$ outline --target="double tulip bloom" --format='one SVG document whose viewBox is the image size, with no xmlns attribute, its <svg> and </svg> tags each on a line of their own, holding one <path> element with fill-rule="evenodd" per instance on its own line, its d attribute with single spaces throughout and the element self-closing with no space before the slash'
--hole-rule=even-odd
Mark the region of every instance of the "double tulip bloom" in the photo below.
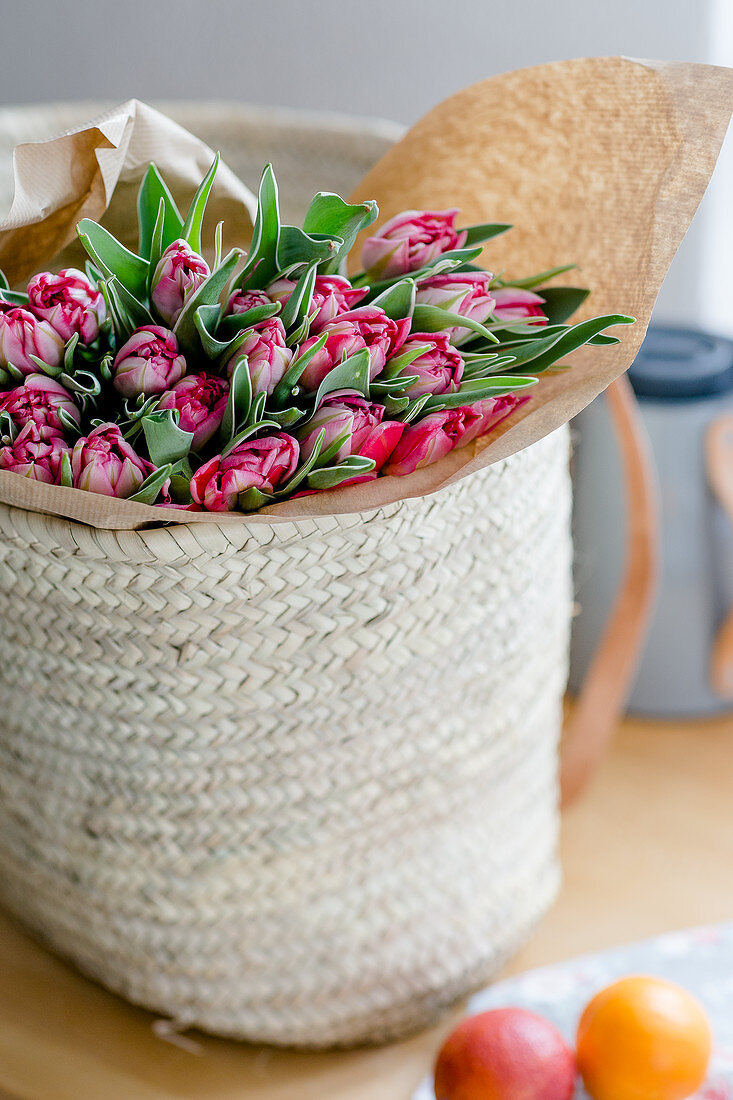
<svg viewBox="0 0 733 1100">
<path fill-rule="evenodd" d="M 22 384 L 0 397 L 0 410 L 7 412 L 18 427 L 23 429 L 30 421 L 40 428 L 48 428 L 62 435 L 66 427 L 60 416 L 61 410 L 78 425 L 80 421 L 79 411 L 68 391 L 59 383 L 45 375 L 33 374 L 27 376 Z"/>
<path fill-rule="evenodd" d="M 353 287 L 345 277 L 334 275 L 316 277 L 309 310 L 311 319 L 310 332 L 317 333 L 328 323 L 334 320 L 339 316 L 352 310 L 368 294 L 368 288 Z M 280 302 L 284 307 L 296 286 L 295 281 L 289 278 L 282 278 L 269 286 L 267 291 L 270 300 Z"/>
<path fill-rule="evenodd" d="M 186 241 L 180 239 L 175 241 L 164 250 L 153 275 L 151 296 L 153 304 L 161 318 L 170 326 L 174 326 L 189 295 L 194 292 L 209 275 L 211 271 L 204 259 L 194 251 Z"/>
<path fill-rule="evenodd" d="M 406 211 L 394 217 L 383 225 L 379 231 L 364 242 L 362 253 L 362 263 L 371 281 L 384 280 L 417 271 L 444 253 L 462 247 L 465 243 L 467 235 L 465 231 L 460 232 L 454 227 L 458 209 L 451 209 L 446 211 Z"/>
<path fill-rule="evenodd" d="M 464 362 L 460 353 L 451 345 L 447 331 L 429 334 L 412 333 L 400 348 L 401 355 L 425 345 L 426 350 L 410 362 L 404 369 L 402 373 L 408 376 L 417 376 L 417 380 L 405 386 L 404 393 L 414 399 L 424 395 L 442 394 L 456 391 L 463 376 Z"/>
<path fill-rule="evenodd" d="M 27 309 L 0 301 L 0 366 L 12 365 L 24 375 L 35 374 L 38 370 L 38 365 L 31 356 L 34 356 L 53 368 L 60 364 L 64 349 L 64 340 L 49 322 L 37 317 Z"/>
<path fill-rule="evenodd" d="M 344 313 L 322 327 L 320 334 L 309 337 L 300 347 L 300 355 L 312 348 L 322 334 L 327 333 L 326 343 L 311 359 L 300 379 L 300 385 L 309 391 L 315 391 L 328 373 L 344 359 L 352 356 L 364 348 L 368 348 L 370 360 L 370 378 L 373 379 L 383 371 L 388 358 L 392 356 L 402 347 L 409 332 L 410 318 L 394 321 L 378 306 L 368 305 Z"/>
<path fill-rule="evenodd" d="M 225 456 L 216 456 L 200 468 L 191 480 L 191 493 L 194 503 L 210 511 L 231 511 L 236 509 L 240 494 L 254 488 L 269 496 L 294 473 L 297 466 L 300 452 L 297 440 L 285 433 L 279 432 L 270 436 L 244 442 L 236 446 Z"/>
<path fill-rule="evenodd" d="M 331 462 L 340 462 L 350 455 L 358 455 L 375 460 L 375 471 L 368 476 L 373 477 L 382 468 L 402 436 L 405 426 L 402 422 L 384 420 L 384 406 L 370 402 L 354 391 L 344 390 L 330 394 L 323 400 L 315 414 L 298 432 L 302 459 L 307 460 L 312 453 L 319 435 L 324 432 L 322 451 L 326 450 L 339 440 L 344 439 Z"/>
<path fill-rule="evenodd" d="M 153 465 L 140 457 L 123 437 L 118 426 L 110 423 L 101 425 L 77 441 L 71 454 L 71 465 L 74 487 L 108 496 L 126 498 L 135 493 L 154 469 Z"/>
<path fill-rule="evenodd" d="M 182 430 L 193 433 L 192 450 L 199 451 L 213 436 L 221 425 L 228 398 L 229 387 L 226 380 L 203 372 L 199 374 L 186 376 L 171 389 L 164 394 L 158 405 L 159 409 L 177 410 L 179 414 L 179 426 Z"/>
<path fill-rule="evenodd" d="M 100 327 L 106 316 L 106 308 L 103 295 L 80 270 L 69 268 L 54 274 L 45 271 L 36 275 L 29 281 L 27 288 L 30 306 L 37 317 L 50 324 L 64 343 L 76 334 L 82 344 L 91 344 L 97 339 Z"/>
<path fill-rule="evenodd" d="M 227 364 L 226 373 L 230 377 L 237 363 L 243 356 L 247 356 L 247 364 L 252 384 L 253 393 L 263 392 L 271 394 L 282 379 L 293 358 L 293 353 L 286 343 L 286 332 L 280 319 L 276 317 L 257 324 L 236 351 Z"/>
<path fill-rule="evenodd" d="M 124 397 L 133 398 L 142 394 L 147 396 L 162 393 L 176 384 L 186 372 L 186 362 L 184 356 L 180 354 L 175 336 L 169 329 L 151 325 L 137 329 L 118 352 L 113 364 L 113 386 Z"/>
<path fill-rule="evenodd" d="M 37 481 L 53 484 L 60 484 L 64 456 L 69 453 L 69 448 L 63 437 L 51 428 L 28 421 L 25 426 L 12 443 L 0 448 L 0 469 L 11 471 Z"/>
</svg>

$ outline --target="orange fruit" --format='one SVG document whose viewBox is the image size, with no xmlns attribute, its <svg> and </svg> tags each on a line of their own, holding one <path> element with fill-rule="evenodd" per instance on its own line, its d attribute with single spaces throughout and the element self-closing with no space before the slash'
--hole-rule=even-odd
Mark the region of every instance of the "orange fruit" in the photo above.
<svg viewBox="0 0 733 1100">
<path fill-rule="evenodd" d="M 696 999 L 681 987 L 653 977 L 631 976 L 610 985 L 595 996 L 584 1010 L 577 1030 L 577 1063 L 587 1091 L 596 1100 L 683 1100 L 696 1091 L 705 1079 L 711 1051 L 711 1032 L 706 1014 Z"/>
<path fill-rule="evenodd" d="M 435 1071 L 435 1100 L 568 1100 L 572 1097 L 576 1075 L 574 1055 L 555 1026 L 542 1017 L 523 1009 L 506 1008 L 486 1012 L 463 1020 L 448 1037 L 438 1056 Z"/>
</svg>

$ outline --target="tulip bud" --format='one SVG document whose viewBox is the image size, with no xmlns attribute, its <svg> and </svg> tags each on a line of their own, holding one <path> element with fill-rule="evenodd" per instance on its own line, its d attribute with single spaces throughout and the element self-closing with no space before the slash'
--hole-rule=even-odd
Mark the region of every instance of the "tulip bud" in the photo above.
<svg viewBox="0 0 733 1100">
<path fill-rule="evenodd" d="M 64 349 L 64 341 L 48 321 L 40 320 L 27 310 L 5 302 L 0 302 L 0 367 L 11 364 L 24 374 L 33 374 L 38 372 L 38 365 L 29 356 L 34 355 L 43 362 L 53 367 L 60 365 Z"/>
<path fill-rule="evenodd" d="M 454 447 L 459 446 L 463 437 L 474 429 L 481 419 L 469 406 L 447 409 L 429 414 L 415 424 L 408 424 L 384 471 L 386 475 L 402 476 L 435 462 L 449 453 Z"/>
<path fill-rule="evenodd" d="M 127 498 L 135 493 L 154 468 L 151 464 L 139 456 L 123 437 L 118 426 L 108 423 L 93 429 L 87 437 L 80 438 L 75 444 L 71 457 L 73 483 L 76 488 L 118 498 Z"/>
<path fill-rule="evenodd" d="M 59 414 L 61 409 L 78 425 L 80 421 L 80 413 L 71 396 L 61 384 L 42 374 L 27 375 L 23 384 L 0 396 L 0 410 L 7 412 L 18 427 L 22 428 L 31 421 L 40 428 L 47 427 L 58 433 L 62 433 L 67 429 Z"/>
<path fill-rule="evenodd" d="M 400 356 L 418 346 L 427 345 L 427 350 L 417 357 L 404 367 L 401 373 L 407 376 L 417 374 L 418 380 L 405 387 L 404 393 L 414 399 L 427 394 L 440 394 L 454 392 L 458 389 L 464 370 L 464 363 L 460 353 L 450 344 L 448 332 L 435 333 L 411 333 L 400 350 Z"/>
<path fill-rule="evenodd" d="M 185 356 L 179 353 L 176 338 L 169 330 L 156 326 L 145 326 L 135 330 L 129 339 L 118 352 L 113 364 L 113 384 L 116 390 L 125 397 L 135 397 L 141 394 L 147 395 L 161 393 L 175 385 L 186 372 Z"/>
<path fill-rule="evenodd" d="M 256 325 L 236 351 L 227 364 L 226 371 L 229 378 L 236 364 L 242 356 L 247 356 L 253 393 L 263 392 L 271 395 L 282 379 L 293 358 L 293 352 L 286 344 L 286 334 L 281 319 L 273 317 Z"/>
<path fill-rule="evenodd" d="M 272 304 L 272 300 L 264 290 L 257 289 L 249 290 L 245 290 L 237 289 L 230 297 L 224 311 L 224 315 L 247 313 L 250 309 L 260 306 Z"/>
<path fill-rule="evenodd" d="M 53 484 L 60 484 L 63 457 L 71 451 L 62 436 L 47 426 L 40 426 L 30 420 L 12 443 L 0 448 L 0 469 L 14 472 L 38 481 Z"/>
<path fill-rule="evenodd" d="M 157 265 L 153 276 L 151 298 L 158 313 L 169 326 L 174 325 L 189 295 L 198 288 L 211 272 L 204 259 L 191 249 L 190 245 L 184 240 L 178 239 L 165 249 Z"/>
<path fill-rule="evenodd" d="M 409 331 L 410 323 L 409 317 L 395 322 L 380 307 L 369 305 L 339 315 L 335 320 L 324 325 L 319 336 L 311 336 L 299 347 L 299 355 L 310 349 L 323 333 L 327 333 L 326 345 L 311 358 L 298 383 L 310 392 L 316 390 L 327 374 L 345 358 L 349 357 L 366 347 L 370 356 L 370 376 L 372 380 L 383 371 L 387 358 L 401 348 Z"/>
<path fill-rule="evenodd" d="M 487 321 L 494 311 L 495 300 L 490 288 L 492 276 L 487 272 L 454 272 L 438 274 L 420 281 L 416 297 L 417 303 L 434 306 L 471 319 L 483 324 Z M 455 326 L 446 330 L 453 345 L 457 346 L 475 334 L 471 329 Z"/>
<path fill-rule="evenodd" d="M 324 325 L 333 320 L 338 316 L 349 311 L 368 294 L 368 287 L 358 288 L 352 287 L 348 279 L 341 275 L 316 276 L 309 312 L 311 317 L 310 334 L 318 333 Z M 284 306 L 287 302 L 296 286 L 295 280 L 283 277 L 272 284 L 266 289 L 270 299 L 279 302 Z"/>
<path fill-rule="evenodd" d="M 534 293 L 521 288 L 507 286 L 494 289 L 493 294 L 495 301 L 494 317 L 497 321 L 506 322 L 521 322 L 526 321 L 538 325 L 545 325 L 549 322 L 542 309 L 545 299 Z"/>
<path fill-rule="evenodd" d="M 376 234 L 366 239 L 362 252 L 362 262 L 372 281 L 392 278 L 418 270 L 443 253 L 462 247 L 466 240 L 466 231 L 459 232 L 453 227 L 458 209 L 444 211 L 405 211 L 386 222 Z"/>
<path fill-rule="evenodd" d="M 106 308 L 103 295 L 81 271 L 72 268 L 60 271 L 57 275 L 47 272 L 38 273 L 28 282 L 28 292 L 30 304 L 35 314 L 50 324 L 65 343 L 76 333 L 82 344 L 90 344 L 98 338 L 100 326 L 106 317 Z"/>
<path fill-rule="evenodd" d="M 192 449 L 197 452 L 206 444 L 220 427 L 227 403 L 229 387 L 226 380 L 203 372 L 196 375 L 188 375 L 163 395 L 158 404 L 158 409 L 177 409 L 179 413 L 179 426 L 182 430 L 193 433 Z"/>
<path fill-rule="evenodd" d="M 293 474 L 298 463 L 299 447 L 297 440 L 285 433 L 279 432 L 273 435 L 240 443 L 225 456 L 216 456 L 199 469 L 191 480 L 190 489 L 193 501 L 209 511 L 232 511 L 236 509 L 241 494 L 252 488 L 269 495 Z"/>
</svg>

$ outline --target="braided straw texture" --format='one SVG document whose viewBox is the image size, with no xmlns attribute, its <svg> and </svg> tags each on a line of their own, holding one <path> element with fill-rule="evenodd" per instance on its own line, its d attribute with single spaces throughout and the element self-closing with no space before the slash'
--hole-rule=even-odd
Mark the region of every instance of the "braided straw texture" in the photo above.
<svg viewBox="0 0 733 1100">
<path fill-rule="evenodd" d="M 458 996 L 488 980 L 546 909 L 558 882 L 556 756 L 571 600 L 567 434 L 566 429 L 438 494 L 395 504 L 373 513 L 261 526 L 182 526 L 139 532 L 103 531 L 4 506 L 0 507 L 0 654 L 3 694 L 0 739 L 0 895 L 13 913 L 86 972 L 137 1003 L 215 1033 L 282 1044 L 325 1046 L 384 1040 L 423 1026 Z"/>
</svg>

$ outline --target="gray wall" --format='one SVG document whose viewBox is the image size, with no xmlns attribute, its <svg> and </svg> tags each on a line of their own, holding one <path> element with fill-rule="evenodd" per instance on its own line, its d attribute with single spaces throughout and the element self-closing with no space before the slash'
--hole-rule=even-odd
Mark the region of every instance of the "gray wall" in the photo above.
<svg viewBox="0 0 733 1100">
<path fill-rule="evenodd" d="M 694 60 L 707 59 L 707 0 L 357 0 L 66 0 L 33 0 L 26 4 L 3 4 L 0 44 L 0 100 L 6 104 L 65 98 L 233 98 L 250 102 L 381 115 L 410 123 L 452 91 L 495 73 L 552 60 L 589 55 L 612 54 Z"/>
<path fill-rule="evenodd" d="M 547 61 L 587 55 L 617 54 L 733 64 L 733 29 L 729 18 L 733 0 L 345 0 L 69 0 L 34 0 L 27 4 L 3 5 L 0 41 L 0 104 L 76 99 L 234 99 L 256 103 L 382 116 L 410 123 L 451 92 L 492 74 Z M 727 197 L 733 190 L 733 157 L 729 153 L 725 170 L 677 258 L 661 298 L 660 315 L 733 332 L 733 313 L 715 272 L 727 273 L 733 224 Z"/>
</svg>

